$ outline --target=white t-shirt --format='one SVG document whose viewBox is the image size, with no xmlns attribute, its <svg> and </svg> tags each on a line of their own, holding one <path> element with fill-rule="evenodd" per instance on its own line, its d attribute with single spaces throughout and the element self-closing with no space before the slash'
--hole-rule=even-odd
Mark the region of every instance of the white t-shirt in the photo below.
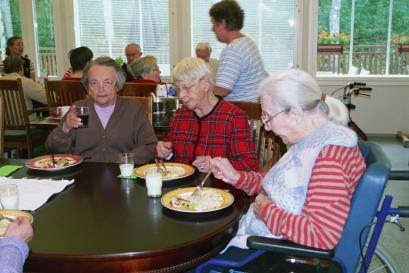
<svg viewBox="0 0 409 273">
<path fill-rule="evenodd" d="M 222 52 L 219 61 L 216 77 L 216 86 L 231 90 L 230 94 L 224 99 L 232 101 L 247 101 L 256 102 L 259 100 L 258 87 L 262 80 L 268 76 L 268 74 L 265 70 L 259 52 L 255 43 L 249 37 L 245 36 L 236 39 L 226 46 Z"/>
</svg>

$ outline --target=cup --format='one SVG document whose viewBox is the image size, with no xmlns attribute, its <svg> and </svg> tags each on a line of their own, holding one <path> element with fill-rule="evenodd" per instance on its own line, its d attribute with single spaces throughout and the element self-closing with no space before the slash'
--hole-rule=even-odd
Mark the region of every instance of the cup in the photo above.
<svg viewBox="0 0 409 273">
<path fill-rule="evenodd" d="M 7 184 L 0 187 L 0 202 L 3 208 L 4 209 L 13 210 L 17 210 L 18 208 L 19 197 L 18 194 L 18 189 L 16 184 Z"/>
<path fill-rule="evenodd" d="M 147 196 L 152 198 L 159 197 L 161 196 L 162 192 L 162 175 L 160 171 L 155 168 L 156 169 L 148 169 L 145 173 L 145 177 L 147 192 Z"/>
<path fill-rule="evenodd" d="M 70 108 L 70 106 L 61 106 L 57 107 L 57 116 L 61 118 L 64 117 L 69 110 Z"/>
<path fill-rule="evenodd" d="M 134 164 L 133 153 L 122 153 L 120 154 L 119 155 L 119 166 L 122 178 L 123 177 L 129 177 L 133 175 Z"/>
<path fill-rule="evenodd" d="M 77 106 L 75 110 L 76 112 L 76 116 L 80 118 L 81 120 L 82 126 L 81 124 L 80 128 L 86 128 L 88 127 L 89 111 L 89 107 L 83 106 Z"/>
</svg>

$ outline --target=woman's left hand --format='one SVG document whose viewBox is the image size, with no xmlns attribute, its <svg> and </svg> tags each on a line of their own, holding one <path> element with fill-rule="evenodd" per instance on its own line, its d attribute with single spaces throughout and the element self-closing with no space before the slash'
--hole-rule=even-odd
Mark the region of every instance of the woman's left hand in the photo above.
<svg viewBox="0 0 409 273">
<path fill-rule="evenodd" d="M 200 172 L 202 172 L 206 173 L 210 171 L 210 163 L 211 157 L 209 156 L 198 156 L 192 163 L 193 166 L 197 167 Z"/>
<path fill-rule="evenodd" d="M 272 202 L 270 198 L 264 194 L 260 193 L 256 198 L 254 203 L 253 204 L 253 211 L 257 218 L 262 219 L 263 219 L 262 213 L 265 205 Z"/>
</svg>

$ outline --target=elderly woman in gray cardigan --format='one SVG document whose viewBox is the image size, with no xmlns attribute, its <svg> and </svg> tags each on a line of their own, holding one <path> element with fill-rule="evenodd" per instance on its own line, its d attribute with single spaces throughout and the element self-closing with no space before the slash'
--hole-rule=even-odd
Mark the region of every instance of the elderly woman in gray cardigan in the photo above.
<svg viewBox="0 0 409 273">
<path fill-rule="evenodd" d="M 87 89 L 89 98 L 74 103 L 70 110 L 64 117 L 58 127 L 48 137 L 46 143 L 47 149 L 55 153 L 70 153 L 79 155 L 88 161 L 101 162 L 117 162 L 119 153 L 130 152 L 134 154 L 135 163 L 146 163 L 152 159 L 157 140 L 154 132 L 142 107 L 132 100 L 118 97 L 117 93 L 122 87 L 125 81 L 125 77 L 120 67 L 110 57 L 99 57 L 85 67 L 83 74 L 82 82 Z M 76 114 L 76 108 L 86 105 L 89 109 L 88 127 L 83 127 L 80 119 Z"/>
</svg>

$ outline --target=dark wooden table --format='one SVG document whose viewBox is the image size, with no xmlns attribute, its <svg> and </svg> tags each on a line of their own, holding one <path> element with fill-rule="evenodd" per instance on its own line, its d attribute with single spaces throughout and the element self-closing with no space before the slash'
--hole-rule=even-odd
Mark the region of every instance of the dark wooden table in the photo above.
<svg viewBox="0 0 409 273">
<path fill-rule="evenodd" d="M 27 177 L 75 179 L 75 183 L 71 185 L 64 191 L 55 196 L 33 214 L 34 237 L 29 244 L 30 254 L 25 265 L 25 271 L 34 272 L 182 272 L 217 254 L 227 243 L 234 234 L 239 218 L 248 205 L 247 198 L 242 192 L 232 189 L 229 185 L 212 178 L 209 184 L 214 187 L 230 189 L 236 199 L 232 206 L 221 211 L 200 215 L 192 215 L 172 212 L 162 207 L 159 199 L 147 199 L 144 180 L 122 180 L 117 177 L 119 170 L 117 164 L 94 163 L 84 163 L 79 166 L 63 173 L 45 174 L 28 171 L 25 167 L 14 173 L 12 177 Z M 166 181 L 163 190 L 165 192 L 181 187 L 197 185 L 205 175 L 196 173 L 190 177 L 176 181 Z M 11 161 L 1 160 L 1 165 Z"/>
</svg>

